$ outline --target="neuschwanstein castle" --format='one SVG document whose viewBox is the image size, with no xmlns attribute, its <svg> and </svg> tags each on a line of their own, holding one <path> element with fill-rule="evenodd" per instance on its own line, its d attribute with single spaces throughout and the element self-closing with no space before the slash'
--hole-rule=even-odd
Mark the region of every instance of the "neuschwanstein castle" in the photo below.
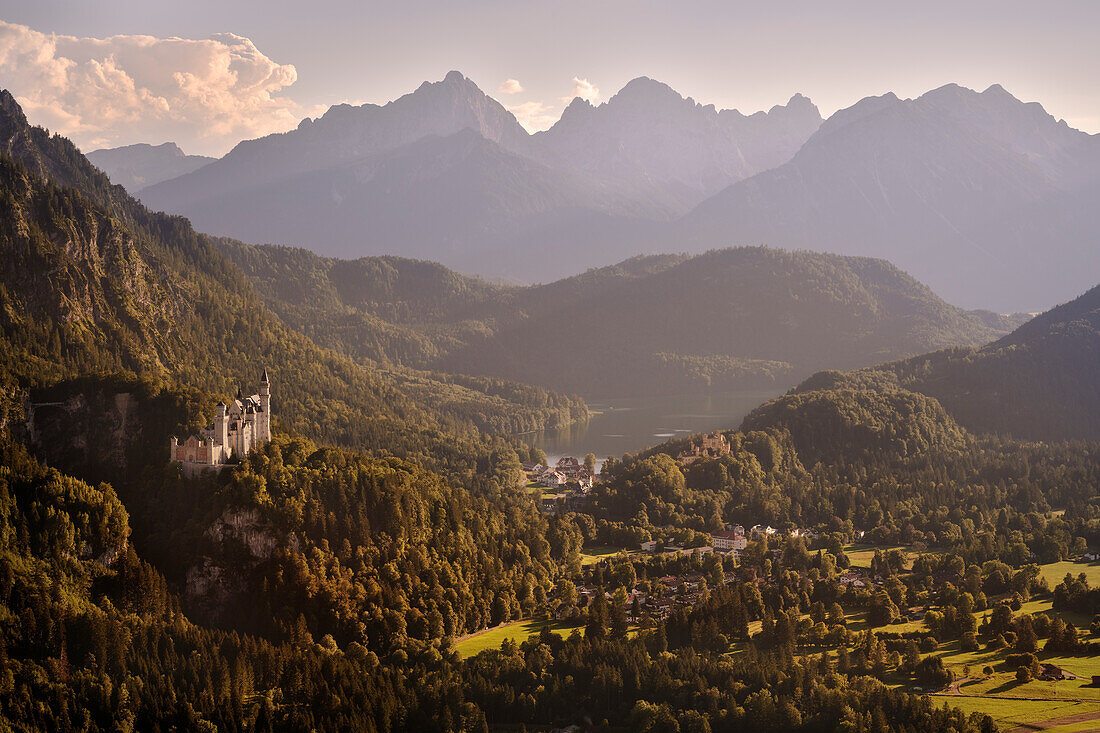
<svg viewBox="0 0 1100 733">
<path fill-rule="evenodd" d="M 213 423 L 202 431 L 200 436 L 193 435 L 181 444 L 174 436 L 170 441 L 171 460 L 182 463 L 186 473 L 190 474 L 203 469 L 215 469 L 245 456 L 257 445 L 271 439 L 270 381 L 265 367 L 261 377 L 259 394 L 243 397 L 239 387 L 236 399 L 229 405 L 220 402 L 216 408 L 216 415 Z"/>
</svg>

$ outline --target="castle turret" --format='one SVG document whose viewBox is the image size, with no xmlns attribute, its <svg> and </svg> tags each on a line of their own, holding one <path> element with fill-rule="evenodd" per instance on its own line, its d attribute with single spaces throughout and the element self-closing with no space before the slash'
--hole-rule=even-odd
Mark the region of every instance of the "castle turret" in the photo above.
<svg viewBox="0 0 1100 733">
<path fill-rule="evenodd" d="M 216 408 L 216 414 L 214 422 L 214 433 L 211 439 L 211 463 L 218 463 L 224 462 L 225 458 L 230 454 L 230 447 L 228 444 L 228 426 L 227 407 L 224 402 L 219 402 Z"/>
<path fill-rule="evenodd" d="M 271 415 L 270 392 L 270 382 L 267 371 L 265 366 L 261 377 L 259 397 L 262 411 L 257 420 L 257 440 L 265 442 L 271 440 Z"/>
</svg>

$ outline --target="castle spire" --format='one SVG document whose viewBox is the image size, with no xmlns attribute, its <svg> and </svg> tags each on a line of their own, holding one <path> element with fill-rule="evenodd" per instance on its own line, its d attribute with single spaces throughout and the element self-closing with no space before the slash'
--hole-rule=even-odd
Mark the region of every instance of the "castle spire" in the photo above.
<svg viewBox="0 0 1100 733">
<path fill-rule="evenodd" d="M 243 399 L 243 395 L 242 390 L 240 385 L 238 385 L 238 388 L 236 398 L 237 400 Z"/>
<path fill-rule="evenodd" d="M 270 383 L 266 367 L 264 367 L 260 381 L 262 385 L 263 384 Z"/>
</svg>

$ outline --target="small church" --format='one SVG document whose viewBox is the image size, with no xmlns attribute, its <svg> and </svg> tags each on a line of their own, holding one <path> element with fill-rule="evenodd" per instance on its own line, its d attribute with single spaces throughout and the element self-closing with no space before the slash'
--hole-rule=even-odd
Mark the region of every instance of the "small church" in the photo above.
<svg viewBox="0 0 1100 733">
<path fill-rule="evenodd" d="M 229 405 L 219 401 L 213 423 L 201 431 L 200 436 L 193 435 L 181 444 L 174 436 L 170 442 L 170 460 L 181 463 L 186 474 L 193 475 L 199 471 L 209 469 L 219 469 L 227 464 L 235 462 L 247 455 L 258 445 L 271 439 L 271 397 L 269 376 L 265 367 L 261 376 L 259 393 L 244 397 L 239 387 L 236 399 Z"/>
</svg>

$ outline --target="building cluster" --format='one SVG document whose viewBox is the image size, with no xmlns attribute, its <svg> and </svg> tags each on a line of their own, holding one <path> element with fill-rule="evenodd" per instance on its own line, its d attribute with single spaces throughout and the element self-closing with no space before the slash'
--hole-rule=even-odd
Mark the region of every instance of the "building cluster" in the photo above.
<svg viewBox="0 0 1100 733">
<path fill-rule="evenodd" d="M 245 397 L 239 387 L 236 397 L 229 406 L 220 401 L 216 407 L 214 421 L 197 435 L 190 436 L 181 444 L 174 435 L 170 440 L 170 460 L 181 464 L 185 474 L 191 476 L 206 470 L 217 470 L 225 466 L 239 461 L 260 444 L 271 440 L 271 392 L 268 374 L 265 368 L 261 376 L 259 393 Z"/>
<path fill-rule="evenodd" d="M 529 478 L 545 488 L 560 488 L 574 486 L 590 490 L 595 482 L 595 474 L 584 466 L 576 457 L 564 456 L 553 467 L 527 463 L 523 467 Z"/>
<path fill-rule="evenodd" d="M 544 488 L 553 489 L 557 493 L 541 495 L 540 508 L 546 513 L 556 513 L 560 511 L 570 511 L 583 507 L 590 499 L 590 493 L 597 478 L 595 474 L 574 457 L 564 455 L 553 467 L 535 463 L 524 463 L 523 467 L 529 480 Z"/>
<path fill-rule="evenodd" d="M 689 448 L 678 455 L 677 459 L 681 465 L 686 466 L 700 459 L 715 458 L 730 454 L 731 448 L 729 441 L 724 434 L 716 432 L 704 435 Z"/>
<path fill-rule="evenodd" d="M 629 620 L 635 623 L 645 616 L 666 620 L 676 607 L 690 607 L 699 602 L 706 581 L 702 573 L 695 572 L 681 575 L 669 575 L 643 585 L 639 583 L 629 590 L 625 606 Z M 603 593 L 608 603 L 613 602 L 612 594 L 595 585 L 582 584 L 577 586 L 579 605 L 583 608 L 589 604 L 597 593 Z M 725 582 L 735 582 L 731 576 Z M 637 609 L 637 615 L 633 612 Z"/>
<path fill-rule="evenodd" d="M 723 554 L 730 553 L 739 558 L 742 551 L 746 549 L 749 541 L 780 534 L 779 530 L 768 525 L 756 524 L 747 531 L 741 524 L 729 524 L 723 529 L 711 533 L 712 542 L 710 546 L 698 548 L 685 549 L 675 545 L 665 545 L 655 540 L 640 543 L 640 548 L 644 553 L 681 554 L 718 552 Z M 815 530 L 795 528 L 785 534 L 790 537 L 801 537 L 812 540 L 819 536 Z"/>
</svg>

